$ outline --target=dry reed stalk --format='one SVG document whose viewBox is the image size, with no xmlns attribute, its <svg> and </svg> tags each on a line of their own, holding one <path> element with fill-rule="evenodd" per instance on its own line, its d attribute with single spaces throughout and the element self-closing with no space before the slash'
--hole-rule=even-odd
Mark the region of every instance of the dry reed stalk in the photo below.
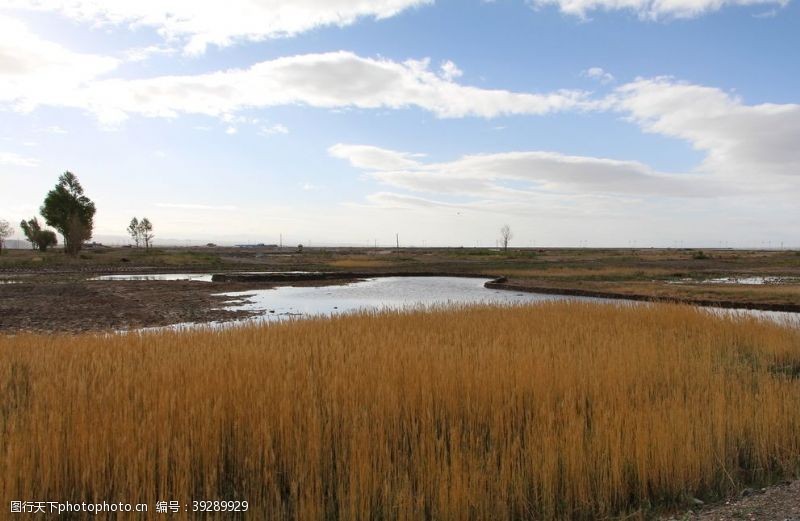
<svg viewBox="0 0 800 521">
<path fill-rule="evenodd" d="M 513 308 L 471 308 L 358 315 L 233 329 L 101 336 L 20 335 L 0 338 L 0 497 L 6 508 L 11 500 L 104 501 L 156 502 L 160 500 L 243 499 L 250 503 L 249 519 L 593 519 L 684 503 L 689 497 L 716 498 L 746 484 L 792 475 L 800 466 L 800 332 L 750 318 L 713 316 L 703 311 L 681 306 L 618 306 L 560 302 Z"/>
</svg>

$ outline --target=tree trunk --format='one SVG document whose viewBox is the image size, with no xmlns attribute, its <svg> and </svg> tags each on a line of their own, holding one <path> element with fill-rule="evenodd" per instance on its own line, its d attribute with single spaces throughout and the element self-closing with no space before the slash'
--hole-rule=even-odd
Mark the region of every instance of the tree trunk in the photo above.
<svg viewBox="0 0 800 521">
<path fill-rule="evenodd" d="M 84 226 L 79 217 L 74 214 L 69 220 L 67 232 L 64 236 L 65 242 L 65 250 L 67 254 L 77 255 L 81 248 L 84 237 Z"/>
</svg>

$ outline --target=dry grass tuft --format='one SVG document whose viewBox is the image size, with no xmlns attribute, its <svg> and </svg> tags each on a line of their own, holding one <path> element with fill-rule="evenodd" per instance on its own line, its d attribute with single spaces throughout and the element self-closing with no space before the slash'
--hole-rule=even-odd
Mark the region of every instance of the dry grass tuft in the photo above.
<svg viewBox="0 0 800 521">
<path fill-rule="evenodd" d="M 250 503 L 249 519 L 585 519 L 646 512 L 652 506 L 681 504 L 691 497 L 714 498 L 745 484 L 793 474 L 800 466 L 800 332 L 750 319 L 717 317 L 686 307 L 553 303 L 512 309 L 478 308 L 352 316 L 219 331 L 111 336 L 0 336 L 0 498 L 6 506 L 14 499 L 140 501 L 210 499 L 244 499 Z"/>
<path fill-rule="evenodd" d="M 675 275 L 676 269 L 603 266 L 589 268 L 568 266 L 560 267 L 551 267 L 544 268 L 508 269 L 503 270 L 503 274 L 510 277 L 592 280 L 619 280 L 642 279 L 647 280 L 655 278 L 669 278 Z"/>
<path fill-rule="evenodd" d="M 386 268 L 394 266 L 394 262 L 390 260 L 372 259 L 366 258 L 366 259 L 353 258 L 349 259 L 343 259 L 331 261 L 326 264 L 332 267 L 349 269 L 370 268 Z"/>
</svg>

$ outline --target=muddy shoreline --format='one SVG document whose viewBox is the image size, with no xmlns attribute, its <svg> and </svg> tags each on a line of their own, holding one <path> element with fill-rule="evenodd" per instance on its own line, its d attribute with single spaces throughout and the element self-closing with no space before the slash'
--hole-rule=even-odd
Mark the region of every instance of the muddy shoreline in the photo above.
<svg viewBox="0 0 800 521">
<path fill-rule="evenodd" d="M 212 278 L 213 282 L 270 282 L 274 283 L 287 282 L 311 281 L 348 280 L 362 280 L 366 278 L 387 277 L 451 277 L 468 278 L 499 279 L 495 276 L 482 274 L 460 272 L 404 271 L 381 271 L 377 272 L 369 271 L 328 271 L 326 272 L 289 273 L 237 273 L 233 272 L 213 274 Z"/>
<path fill-rule="evenodd" d="M 719 300 L 695 299 L 657 296 L 653 295 L 631 294 L 571 288 L 540 286 L 533 284 L 510 283 L 505 281 L 493 280 L 485 284 L 486 288 L 535 293 L 602 298 L 607 299 L 662 303 L 683 304 L 704 307 L 714 307 L 728 309 L 733 309 L 790 312 L 800 312 L 800 305 L 792 304 L 777 304 Z"/>
<path fill-rule="evenodd" d="M 405 276 L 426 277 L 464 277 L 492 279 L 484 284 L 487 288 L 507 291 L 578 296 L 635 301 L 673 303 L 734 309 L 800 312 L 800 305 L 760 303 L 735 301 L 685 299 L 541 285 L 537 280 L 519 281 L 485 273 L 471 273 L 455 271 L 374 270 L 352 271 L 326 271 L 302 273 L 242 273 L 220 271 L 214 274 L 214 282 L 180 281 L 92 281 L 90 276 L 106 274 L 208 273 L 215 270 L 186 268 L 164 269 L 137 267 L 131 269 L 99 270 L 14 270 L 13 284 L 0 284 L 0 333 L 38 332 L 43 333 L 73 333 L 154 327 L 190 322 L 228 321 L 257 316 L 255 312 L 220 308 L 230 305 L 231 298 L 220 294 L 272 288 L 279 286 L 316 286 L 348 283 L 368 278 Z M 246 296 L 237 298 L 243 302 Z"/>
<path fill-rule="evenodd" d="M 727 309 L 734 309 L 791 312 L 800 312 L 800 304 L 779 304 L 738 301 L 682 298 L 581 289 L 577 288 L 544 286 L 533 283 L 525 284 L 514 281 L 509 283 L 508 277 L 476 273 L 452 272 L 426 272 L 392 271 L 370 272 L 355 272 L 275 273 L 253 274 L 221 273 L 213 275 L 213 282 L 272 282 L 277 283 L 303 281 L 358 280 L 374 277 L 448 277 L 487 278 L 492 279 L 484 284 L 485 288 L 531 293 L 589 297 L 622 300 L 683 304 L 705 307 L 715 307 Z"/>
<path fill-rule="evenodd" d="M 273 288 L 280 284 L 268 282 L 256 283 L 212 283 L 192 281 L 96 281 L 78 278 L 67 280 L 53 280 L 49 278 L 20 279 L 17 283 L 0 285 L 0 334 L 37 333 L 76 333 L 113 331 L 164 326 L 189 322 L 202 323 L 238 320 L 258 316 L 258 313 L 235 309 L 220 309 L 234 301 L 244 302 L 246 295 L 235 298 L 219 294 Z M 349 283 L 353 280 L 327 280 L 323 281 L 298 281 L 282 285 L 313 286 Z"/>
</svg>

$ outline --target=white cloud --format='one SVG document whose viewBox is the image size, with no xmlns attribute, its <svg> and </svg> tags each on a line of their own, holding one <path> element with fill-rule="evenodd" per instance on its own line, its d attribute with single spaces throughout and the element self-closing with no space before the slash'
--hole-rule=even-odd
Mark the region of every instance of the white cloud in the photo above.
<svg viewBox="0 0 800 521">
<path fill-rule="evenodd" d="M 452 81 L 453 79 L 461 77 L 463 73 L 457 66 L 456 64 L 449 60 L 447 60 L 441 64 L 440 69 L 442 78 L 448 81 Z"/>
<path fill-rule="evenodd" d="M 267 126 L 261 126 L 259 133 L 264 136 L 285 135 L 289 133 L 289 128 L 282 124 L 274 124 Z"/>
<path fill-rule="evenodd" d="M 181 114 L 200 114 L 223 118 L 232 118 L 231 114 L 244 109 L 302 104 L 322 108 L 396 109 L 417 107 L 443 118 L 475 116 L 488 118 L 514 114 L 543 114 L 563 110 L 592 107 L 585 92 L 564 90 L 546 94 L 520 93 L 461 85 L 430 70 L 428 60 L 409 60 L 404 62 L 362 57 L 345 51 L 284 57 L 258 63 L 246 69 L 231 69 L 203 74 L 163 76 L 144 79 L 95 79 L 116 66 L 117 60 L 105 57 L 78 54 L 38 39 L 20 25 L 15 25 L 15 32 L 25 37 L 21 41 L 15 36 L 3 35 L 0 44 L 0 79 L 6 80 L 0 86 L 0 102 L 26 111 L 40 105 L 80 108 L 93 113 L 104 124 L 117 124 L 132 114 L 154 117 L 176 117 Z M 453 67 L 448 67 L 450 76 L 455 74 Z"/>
<path fill-rule="evenodd" d="M 664 224 L 670 216 L 687 221 L 680 225 L 689 230 L 687 214 L 719 225 L 747 212 L 753 212 L 753 222 L 773 222 L 782 211 L 786 219 L 795 219 L 792 203 L 800 194 L 800 146 L 800 104 L 746 104 L 742 99 L 719 89 L 680 82 L 670 78 L 639 79 L 617 88 L 609 97 L 597 101 L 596 107 L 617 112 L 646 131 L 686 141 L 706 155 L 702 162 L 688 172 L 673 174 L 659 172 L 639 162 L 537 151 L 467 155 L 447 163 L 421 162 L 411 154 L 362 145 L 335 144 L 328 152 L 365 171 L 367 176 L 395 189 L 433 196 L 381 191 L 366 198 L 373 207 L 399 209 L 438 209 L 439 215 L 458 209 L 498 212 L 510 215 L 531 215 L 564 216 L 601 212 L 604 218 L 641 219 Z"/>
<path fill-rule="evenodd" d="M 258 41 L 266 39 L 291 36 L 323 26 L 346 26 L 366 17 L 381 19 L 390 18 L 408 9 L 430 3 L 434 0 L 230 0 L 224 2 L 189 0 L 57 0 L 6 0 L 6 7 L 59 12 L 73 19 L 95 25 L 127 25 L 133 28 L 144 26 L 154 28 L 168 41 L 179 41 L 186 52 L 192 54 L 203 53 L 208 45 L 227 46 L 239 41 Z"/>
<path fill-rule="evenodd" d="M 776 17 L 778 13 L 778 9 L 773 8 L 753 15 L 754 18 L 772 18 Z"/>
<path fill-rule="evenodd" d="M 53 125 L 41 129 L 40 131 L 43 132 L 55 134 L 67 134 L 68 132 L 67 130 L 57 125 Z"/>
<path fill-rule="evenodd" d="M 640 18 L 652 20 L 682 18 L 692 18 L 730 6 L 775 5 L 783 7 L 788 4 L 790 0 L 529 0 L 529 3 L 535 7 L 557 6 L 561 12 L 582 18 L 586 18 L 590 12 L 599 11 L 627 10 L 636 13 Z"/>
<path fill-rule="evenodd" d="M 395 188 L 453 196 L 486 197 L 494 199 L 532 199 L 544 193 L 556 194 L 612 194 L 627 197 L 691 197 L 716 193 L 706 181 L 690 174 L 669 174 L 659 173 L 638 162 L 566 155 L 552 152 L 539 151 L 470 155 L 449 162 L 423 164 L 410 159 L 410 154 L 368 146 L 338 144 L 328 149 L 332 156 L 348 160 L 353 166 L 367 171 L 369 176 Z"/>
<path fill-rule="evenodd" d="M 377 170 L 388 171 L 407 168 L 415 168 L 420 166 L 418 162 L 412 158 L 414 154 L 403 153 L 367 145 L 351 145 L 339 143 L 330 147 L 328 150 L 330 156 L 346 160 L 354 167 L 367 170 Z"/>
<path fill-rule="evenodd" d="M 658 172 L 639 162 L 567 155 L 552 152 L 536 151 L 470 155 L 445 163 L 420 163 L 410 154 L 368 146 L 337 144 L 329 150 L 331 155 L 348 160 L 353 166 L 367 171 L 369 176 L 395 188 L 459 197 L 488 197 L 494 200 L 532 200 L 544 193 L 568 195 L 591 194 L 620 198 L 641 197 L 762 197 L 768 194 L 798 194 L 800 187 L 797 182 L 800 164 L 800 104 L 769 104 L 747 105 L 742 100 L 719 89 L 679 82 L 669 78 L 637 79 L 618 88 L 611 96 L 597 102 L 597 106 L 619 112 L 646 131 L 684 140 L 706 154 L 701 164 L 687 173 L 671 174 Z"/>
<path fill-rule="evenodd" d="M 487 223 L 486 214 L 496 214 L 501 216 L 504 221 L 512 220 L 518 223 L 520 217 L 537 217 L 545 219 L 552 224 L 556 218 L 559 224 L 572 220 L 585 223 L 588 218 L 596 225 L 602 222 L 605 226 L 616 220 L 624 221 L 630 219 L 630 212 L 642 211 L 642 202 L 634 199 L 627 200 L 621 205 L 619 199 L 603 195 L 559 194 L 538 193 L 535 198 L 519 199 L 503 199 L 483 198 L 452 201 L 444 200 L 444 196 L 430 198 L 392 192 L 377 192 L 366 196 L 367 204 L 350 206 L 359 207 L 400 210 L 406 210 L 414 213 L 422 211 L 438 217 L 450 216 L 449 225 L 460 232 L 465 224 L 458 222 L 463 219 L 468 222 L 467 229 L 483 226 Z M 543 233 L 541 229 L 536 229 L 537 234 Z"/>
<path fill-rule="evenodd" d="M 236 127 L 232 126 L 228 126 L 225 131 L 226 134 L 229 135 L 235 135 L 238 131 Z"/>
<path fill-rule="evenodd" d="M 719 89 L 679 82 L 669 78 L 638 79 L 616 89 L 615 109 L 625 113 L 646 131 L 689 141 L 695 149 L 705 152 L 706 156 L 698 171 L 711 172 L 740 183 L 745 182 L 760 183 L 769 177 L 776 188 L 781 176 L 795 183 L 800 170 L 800 104 L 771 104 L 747 105 L 742 100 Z"/>
<path fill-rule="evenodd" d="M 18 154 L 9 152 L 0 152 L 0 165 L 4 165 L 24 167 L 37 167 L 40 161 L 38 159 L 22 156 Z"/>
<path fill-rule="evenodd" d="M 218 211 L 233 211 L 237 209 L 237 207 L 232 205 L 212 205 L 202 204 L 180 203 L 158 203 L 154 206 L 161 208 L 189 210 Z"/>
<path fill-rule="evenodd" d="M 401 209 L 412 209 L 425 208 L 434 209 L 447 208 L 459 210 L 460 209 L 466 209 L 469 205 L 428 199 L 420 197 L 390 192 L 379 192 L 367 195 L 367 200 L 374 205 L 379 207 Z"/>
<path fill-rule="evenodd" d="M 160 55 L 165 56 L 171 55 L 175 53 L 175 50 L 169 47 L 154 45 L 129 49 L 125 52 L 126 60 L 130 62 L 139 62 L 147 60 L 152 56 Z"/>
<path fill-rule="evenodd" d="M 116 68 L 119 61 L 113 58 L 73 52 L 57 44 L 42 39 L 30 31 L 25 24 L 0 14 L 0 104 L 12 104 L 15 109 L 24 111 L 33 109 L 38 105 L 69 105 L 74 103 L 75 93 L 86 86 L 88 82 Z"/>
<path fill-rule="evenodd" d="M 599 67 L 592 67 L 583 71 L 582 74 L 585 77 L 593 79 L 598 81 L 603 84 L 607 84 L 613 82 L 615 78 L 612 74 Z"/>
</svg>

